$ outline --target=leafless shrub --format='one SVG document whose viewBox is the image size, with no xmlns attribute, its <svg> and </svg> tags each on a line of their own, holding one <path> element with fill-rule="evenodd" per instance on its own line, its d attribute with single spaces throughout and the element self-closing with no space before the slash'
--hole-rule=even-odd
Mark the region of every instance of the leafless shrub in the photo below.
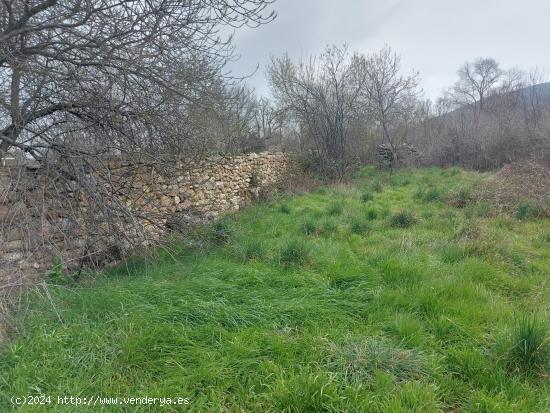
<svg viewBox="0 0 550 413">
<path fill-rule="evenodd" d="M 434 105 L 427 101 L 419 105 L 418 116 L 411 134 L 411 140 L 423 153 L 423 162 L 429 164 L 452 165 L 458 164 L 466 167 L 485 170 L 497 168 L 506 163 L 527 159 L 550 160 L 550 88 L 539 72 L 524 73 L 517 69 L 502 70 L 494 59 L 478 59 L 472 63 L 466 63 L 459 71 L 459 81 Z"/>
</svg>

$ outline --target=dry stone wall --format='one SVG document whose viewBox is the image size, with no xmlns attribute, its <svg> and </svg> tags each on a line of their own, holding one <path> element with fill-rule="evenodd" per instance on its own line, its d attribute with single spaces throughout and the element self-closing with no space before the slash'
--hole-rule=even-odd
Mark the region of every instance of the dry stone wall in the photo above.
<svg viewBox="0 0 550 413">
<path fill-rule="evenodd" d="M 128 210 L 135 212 L 137 217 L 146 215 L 149 219 L 141 221 L 137 232 L 143 231 L 157 239 L 170 228 L 177 229 L 217 217 L 229 211 L 239 210 L 266 191 L 295 173 L 295 162 L 284 153 L 253 153 L 240 156 L 220 157 L 190 163 L 179 162 L 161 169 L 149 167 L 128 167 L 121 163 L 113 164 L 109 173 L 110 183 Z M 99 223 L 96 227 L 82 227 L 72 232 L 69 227 L 79 221 L 94 213 L 89 203 L 79 194 L 69 194 L 66 204 L 50 195 L 49 184 L 37 176 L 36 172 L 11 167 L 0 169 L 0 286 L 12 283 L 16 284 L 22 279 L 35 278 L 53 265 L 55 257 L 60 257 L 66 266 L 76 266 L 90 239 L 103 237 L 110 225 L 119 224 L 116 217 Z M 127 231 L 130 237 L 137 237 L 136 228 Z"/>
</svg>

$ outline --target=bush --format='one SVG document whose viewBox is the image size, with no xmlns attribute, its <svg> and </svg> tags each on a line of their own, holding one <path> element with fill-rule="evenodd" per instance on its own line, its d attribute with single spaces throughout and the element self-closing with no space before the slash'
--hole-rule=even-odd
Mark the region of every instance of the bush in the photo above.
<svg viewBox="0 0 550 413">
<path fill-rule="evenodd" d="M 534 315 L 528 315 L 524 314 L 516 318 L 515 322 L 510 332 L 503 342 L 503 358 L 508 369 L 511 373 L 532 374 L 540 373 L 545 370 L 550 360 L 550 338 L 547 325 L 540 320 Z"/>
<path fill-rule="evenodd" d="M 413 225 L 416 221 L 416 219 L 412 213 L 405 211 L 400 211 L 390 216 L 390 226 L 398 228 L 407 228 Z"/>
<path fill-rule="evenodd" d="M 373 194 L 370 192 L 363 192 L 361 195 L 361 201 L 365 203 L 373 200 Z"/>
<path fill-rule="evenodd" d="M 309 260 L 310 256 L 310 247 L 303 241 L 294 239 L 287 242 L 285 246 L 281 249 L 279 261 L 282 265 L 287 266 L 297 266 L 304 265 Z"/>
</svg>

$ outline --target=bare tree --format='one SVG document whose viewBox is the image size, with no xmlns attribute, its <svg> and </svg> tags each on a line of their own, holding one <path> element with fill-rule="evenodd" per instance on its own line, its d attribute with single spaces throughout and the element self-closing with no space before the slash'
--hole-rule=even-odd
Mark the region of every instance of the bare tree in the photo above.
<svg viewBox="0 0 550 413">
<path fill-rule="evenodd" d="M 119 0 L 5 0 L 0 5 L 0 157 L 11 147 L 19 148 L 35 159 L 42 159 L 48 150 L 69 149 L 55 137 L 57 133 L 95 129 L 88 137 L 101 133 L 120 151 L 123 147 L 118 140 L 133 146 L 147 146 L 155 148 L 160 138 L 153 129 L 167 122 L 155 122 L 170 113 L 165 109 L 194 101 L 205 93 L 211 80 L 231 55 L 230 38 L 223 40 L 219 33 L 220 26 L 258 25 L 273 20 L 274 14 L 265 12 L 272 0 L 193 0 L 184 2 L 173 0 Z M 86 149 L 96 146 L 86 142 Z M 105 141 L 99 146 L 105 151 Z"/>
<path fill-rule="evenodd" d="M 397 159 L 397 143 L 405 138 L 406 132 L 399 134 L 399 127 L 407 124 L 414 112 L 418 96 L 419 75 L 415 72 L 407 76 L 401 75 L 401 58 L 387 46 L 366 58 L 357 56 L 357 64 L 366 79 L 362 92 L 371 116 L 375 120 L 381 131 L 383 142 L 388 144 L 395 158 Z"/>
<path fill-rule="evenodd" d="M 439 109 L 425 114 L 426 120 L 422 122 L 422 129 L 418 125 L 413 132 L 414 143 L 426 152 L 425 161 L 444 165 L 457 164 L 482 170 L 500 167 L 503 163 L 526 159 L 550 159 L 550 86 L 538 72 L 528 74 L 516 68 L 505 70 L 500 69 L 494 59 L 478 59 L 478 64 L 465 64 L 459 72 L 459 80 L 439 101 Z"/>
<path fill-rule="evenodd" d="M 479 58 L 472 62 L 466 62 L 458 71 L 459 80 L 455 84 L 452 90 L 456 102 L 461 105 L 468 104 L 476 105 L 481 112 L 485 107 L 485 100 L 492 90 L 503 77 L 503 72 L 500 68 L 498 63 L 493 58 Z"/>
<path fill-rule="evenodd" d="M 272 101 L 262 96 L 257 103 L 257 108 L 255 118 L 255 124 L 256 132 L 259 138 L 265 141 L 266 145 L 272 147 L 280 146 L 282 143 L 283 127 L 284 129 L 287 117 L 284 109 L 280 110 L 274 106 Z"/>
<path fill-rule="evenodd" d="M 297 63 L 292 62 L 287 54 L 280 58 L 273 58 L 268 74 L 273 93 L 280 109 L 292 114 L 300 132 L 299 136 L 302 141 L 302 148 L 317 157 L 323 172 L 341 177 L 353 161 L 354 153 L 350 150 L 353 140 L 354 122 L 364 120 L 364 116 L 359 120 L 357 108 L 361 91 L 364 85 L 365 78 L 357 71 L 346 47 L 326 47 L 322 54 Z"/>
<path fill-rule="evenodd" d="M 22 203 L 40 215 L 51 209 L 63 217 L 60 232 L 70 241 L 83 236 L 88 237 L 83 248 L 84 255 L 92 254 L 100 247 L 111 244 L 140 246 L 150 227 L 164 225 L 166 217 L 158 217 L 152 204 L 145 209 L 127 204 L 127 199 L 132 177 L 139 168 L 164 172 L 166 159 L 187 159 L 198 156 L 214 147 L 206 118 L 217 107 L 220 91 L 229 88 L 221 70 L 233 54 L 230 36 L 221 35 L 245 25 L 254 27 L 271 21 L 276 16 L 268 10 L 273 0 L 5 0 L 0 3 L 0 158 L 10 151 L 18 152 L 39 167 L 28 186 L 43 189 L 32 193 L 48 193 L 47 205 L 41 206 L 36 198 L 25 198 L 26 188 L 17 189 Z M 84 204 L 87 214 L 77 213 Z M 46 234 L 38 243 L 48 243 Z M 25 222 L 12 221 L 21 228 Z"/>
</svg>

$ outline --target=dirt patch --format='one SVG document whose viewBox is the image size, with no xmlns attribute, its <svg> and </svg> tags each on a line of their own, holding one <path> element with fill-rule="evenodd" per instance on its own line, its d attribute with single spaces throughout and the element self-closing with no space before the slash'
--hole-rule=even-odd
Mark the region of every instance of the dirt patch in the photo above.
<svg viewBox="0 0 550 413">
<path fill-rule="evenodd" d="M 541 205 L 550 204 L 550 164 L 530 161 L 526 162 L 517 162 L 506 165 L 482 183 L 475 192 L 474 197 L 481 201 L 486 201 L 505 209 L 516 207 L 519 202 L 527 200 Z"/>
</svg>

